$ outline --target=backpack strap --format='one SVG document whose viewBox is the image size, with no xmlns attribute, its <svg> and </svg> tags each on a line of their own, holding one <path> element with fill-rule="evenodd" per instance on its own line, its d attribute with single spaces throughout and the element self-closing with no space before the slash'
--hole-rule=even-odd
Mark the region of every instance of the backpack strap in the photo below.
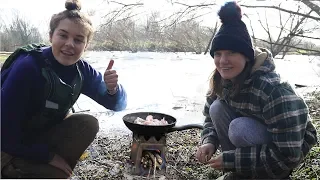
<svg viewBox="0 0 320 180">
<path fill-rule="evenodd" d="M 44 92 L 44 98 L 49 100 L 59 95 L 57 87 L 60 87 L 59 84 L 64 84 L 56 74 L 51 68 L 51 63 L 48 58 L 43 55 L 43 51 L 42 48 L 44 47 L 48 47 L 44 44 L 40 44 L 32 43 L 34 44 L 30 44 L 20 47 L 13 52 L 6 60 L 1 68 L 1 73 L 3 73 L 1 81 L 1 85 L 5 80 L 7 71 L 3 71 L 7 69 L 14 63 L 17 58 L 23 54 L 29 54 L 33 56 L 37 62 L 37 63 L 41 69 L 41 73 L 42 75 L 45 79 L 46 80 Z M 78 63 L 75 64 L 77 71 L 77 75 L 74 79 L 70 87 L 72 98 L 70 102 L 71 107 L 74 103 L 75 103 L 79 96 L 82 88 L 83 82 L 83 76 L 79 68 L 79 67 Z M 65 84 L 65 86 L 70 86 L 68 85 Z"/>
<path fill-rule="evenodd" d="M 13 52 L 5 61 L 1 68 L 1 72 L 6 69 L 8 69 L 21 54 L 28 53 L 37 56 L 42 55 L 42 47 L 46 47 L 46 45 L 44 44 L 38 44 L 32 43 L 34 44 L 30 44 L 20 47 Z"/>
</svg>

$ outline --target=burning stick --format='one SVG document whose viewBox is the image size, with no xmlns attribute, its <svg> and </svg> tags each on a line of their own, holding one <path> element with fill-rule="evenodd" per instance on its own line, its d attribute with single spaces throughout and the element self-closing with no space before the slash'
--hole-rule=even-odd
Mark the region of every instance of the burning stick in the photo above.
<svg viewBox="0 0 320 180">
<path fill-rule="evenodd" d="M 145 168 L 153 167 L 152 166 L 153 163 L 149 155 L 148 154 L 144 154 L 141 159 L 141 165 Z"/>
<path fill-rule="evenodd" d="M 143 167 L 143 168 L 147 168 L 148 164 L 148 160 L 143 156 L 141 159 L 141 163 Z"/>
<path fill-rule="evenodd" d="M 161 165 L 163 162 L 162 158 L 161 157 L 158 153 L 155 153 L 156 158 L 159 164 Z"/>
<path fill-rule="evenodd" d="M 152 161 L 152 165 L 153 164 L 155 168 L 160 169 L 161 167 L 160 168 L 161 164 L 159 164 L 158 160 L 156 159 L 158 159 L 154 154 L 149 151 L 145 152 L 147 153 Z M 161 159 L 161 158 L 159 155 L 160 159 Z"/>
<path fill-rule="evenodd" d="M 152 167 L 150 168 L 154 167 L 154 169 L 158 169 L 161 170 L 161 165 L 163 161 L 160 155 L 156 152 L 144 151 L 144 154 L 141 159 L 141 163 L 144 168 Z"/>
<path fill-rule="evenodd" d="M 156 168 L 156 163 L 154 163 L 154 179 L 155 177 L 156 170 L 157 166 Z M 157 162 L 157 160 L 155 156 L 154 162 Z"/>
</svg>

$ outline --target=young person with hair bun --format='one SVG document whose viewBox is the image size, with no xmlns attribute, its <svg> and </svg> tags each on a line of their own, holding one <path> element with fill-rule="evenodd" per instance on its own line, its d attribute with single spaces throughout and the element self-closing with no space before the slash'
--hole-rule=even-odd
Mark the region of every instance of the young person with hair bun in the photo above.
<svg viewBox="0 0 320 180">
<path fill-rule="evenodd" d="M 53 15 L 50 22 L 50 37 L 51 47 L 31 45 L 25 46 L 16 51 L 6 60 L 1 70 L 1 174 L 2 178 L 39 178 L 43 179 L 52 178 L 69 178 L 81 155 L 93 141 L 99 129 L 99 124 L 97 119 L 91 115 L 75 113 L 70 115 L 69 112 L 81 93 L 89 97 L 106 108 L 116 111 L 125 110 L 127 103 L 127 96 L 124 87 L 118 83 L 118 73 L 112 69 L 114 61 L 110 60 L 103 75 L 81 58 L 93 35 L 93 29 L 91 21 L 81 10 L 80 2 L 76 0 L 68 0 L 65 4 L 66 10 Z"/>
</svg>

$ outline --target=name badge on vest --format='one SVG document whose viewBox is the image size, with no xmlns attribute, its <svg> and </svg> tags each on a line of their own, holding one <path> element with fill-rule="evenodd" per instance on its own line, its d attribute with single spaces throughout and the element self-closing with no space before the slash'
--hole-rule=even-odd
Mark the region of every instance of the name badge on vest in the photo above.
<svg viewBox="0 0 320 180">
<path fill-rule="evenodd" d="M 54 109 L 58 109 L 59 107 L 59 105 L 58 104 L 51 101 L 46 100 L 46 104 L 45 107 L 47 108 Z"/>
</svg>

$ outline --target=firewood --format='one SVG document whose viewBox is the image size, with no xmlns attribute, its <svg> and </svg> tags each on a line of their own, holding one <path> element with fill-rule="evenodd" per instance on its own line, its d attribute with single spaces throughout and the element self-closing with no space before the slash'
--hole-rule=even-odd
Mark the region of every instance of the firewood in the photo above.
<svg viewBox="0 0 320 180">
<path fill-rule="evenodd" d="M 157 159 L 155 155 L 152 153 L 148 151 L 147 153 L 149 156 L 152 162 L 152 166 L 153 164 L 156 168 L 160 169 L 161 168 L 161 164 L 159 164 L 159 162 L 155 159 Z"/>
<path fill-rule="evenodd" d="M 161 165 L 163 162 L 162 158 L 161 157 L 158 153 L 155 153 L 156 158 L 159 164 Z"/>
</svg>

